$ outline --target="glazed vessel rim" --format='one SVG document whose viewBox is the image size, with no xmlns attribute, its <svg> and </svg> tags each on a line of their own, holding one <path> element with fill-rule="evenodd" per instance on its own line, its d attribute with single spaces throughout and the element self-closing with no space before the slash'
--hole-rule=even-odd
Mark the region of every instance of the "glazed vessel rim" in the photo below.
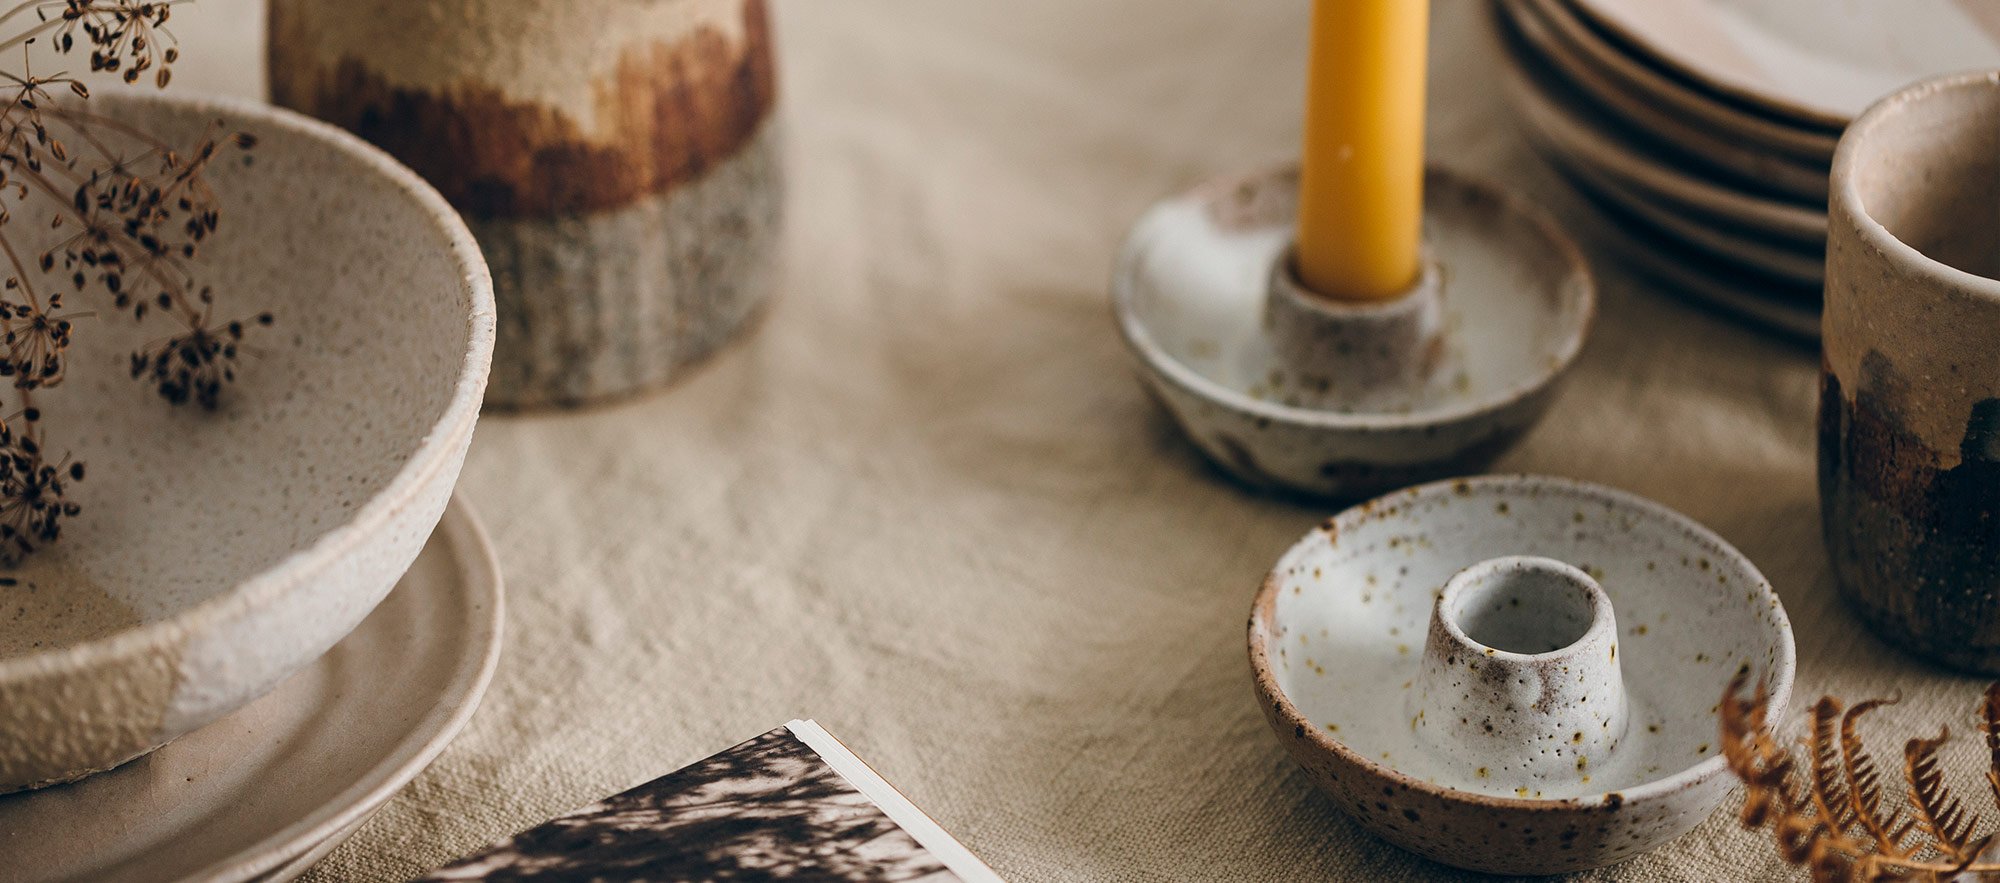
<svg viewBox="0 0 2000 883">
<path fill-rule="evenodd" d="M 79 643 L 0 659 L 0 684 L 29 677 L 88 670 L 195 634 L 211 623 L 226 622 L 261 607 L 351 553 L 422 488 L 428 478 L 446 465 L 449 453 L 469 433 L 478 415 L 490 367 L 496 330 L 496 313 L 490 274 L 474 238 L 461 218 L 432 186 L 383 151 L 347 131 L 295 112 L 244 98 L 208 95 L 193 96 L 127 95 L 112 93 L 92 99 L 123 104 L 164 104 L 301 137 L 353 159 L 391 183 L 402 196 L 414 200 L 449 243 L 449 257 L 460 273 L 461 289 L 470 295 L 471 309 L 467 319 L 468 348 L 453 379 L 451 400 L 395 475 L 345 521 L 283 559 L 227 589 L 172 614 Z"/>
<path fill-rule="evenodd" d="M 1562 265 L 1562 285 L 1575 284 L 1581 292 L 1577 306 L 1579 316 L 1573 330 L 1565 330 L 1560 346 L 1534 371 L 1517 382 L 1484 397 L 1459 401 L 1446 406 L 1402 412 L 1343 412 L 1294 406 L 1258 399 L 1205 376 L 1174 357 L 1152 335 L 1139 316 L 1130 279 L 1136 268 L 1137 241 L 1130 235 L 1120 249 L 1112 280 L 1113 307 L 1119 328 L 1129 348 L 1154 371 L 1204 399 L 1274 422 L 1324 429 L 1371 431 L 1417 430 L 1476 418 L 1530 397 L 1562 375 L 1578 357 L 1594 323 L 1597 291 L 1595 276 L 1581 250 L 1550 214 L 1539 206 L 1482 178 L 1453 171 L 1448 167 L 1432 164 L 1426 166 L 1426 182 L 1435 179 L 1494 199 L 1503 214 L 1528 220 L 1532 231 L 1550 247 L 1553 259 Z M 1268 165 L 1242 177 L 1250 180 L 1297 166 L 1289 161 Z M 1275 259 L 1282 262 L 1292 249 L 1288 243 Z M 1183 191 L 1162 202 L 1188 198 L 1190 191 Z M 1427 262 L 1436 253 L 1427 247 L 1425 253 Z"/>
<path fill-rule="evenodd" d="M 1598 631 L 1615 630 L 1614 612 L 1601 586 L 1585 572 L 1569 563 L 1539 555 L 1510 555 L 1485 560 L 1466 566 L 1448 578 L 1433 608 L 1432 620 L 1438 623 L 1450 637 L 1496 661 L 1517 664 L 1527 664 L 1561 659 L 1574 654 L 1578 645 Z M 1462 600 L 1464 592 L 1475 587 L 1461 579 L 1475 569 L 1527 563 L 1536 567 L 1555 566 L 1548 569 L 1581 586 L 1589 586 L 1586 601 L 1592 616 L 1584 631 L 1563 645 L 1544 651 L 1530 653 L 1503 649 L 1474 638 L 1463 627 L 1464 610 L 1459 606 L 1445 616 L 1444 605 Z"/>
<path fill-rule="evenodd" d="M 1857 167 L 1869 149 L 1864 143 L 1875 128 L 1892 123 L 1896 116 L 1917 103 L 1952 93 L 1983 89 L 2000 92 L 2000 69 L 1956 73 L 1922 80 L 1878 100 L 1855 119 L 1839 142 L 1832 168 L 1831 202 L 1851 218 L 1856 234 L 1879 252 L 1943 284 L 1995 300 L 2000 300 L 2000 280 L 1982 276 L 1934 259 L 1892 233 L 1869 212 L 1859 191 Z"/>
<path fill-rule="evenodd" d="M 1758 575 L 1757 587 L 1767 600 L 1778 601 L 1775 590 L 1746 556 L 1701 523 L 1657 502 L 1614 488 L 1580 480 L 1534 474 L 1497 474 L 1436 481 L 1405 488 L 1344 510 L 1291 546 L 1265 577 L 1254 599 L 1247 630 L 1251 668 L 1257 689 L 1275 703 L 1283 718 L 1316 747 L 1362 769 L 1365 773 L 1444 800 L 1519 811 L 1561 811 L 1612 805 L 1631 802 L 1672 793 L 1726 772 L 1726 760 L 1719 752 L 1680 770 L 1632 786 L 1579 797 L 1548 799 L 1508 797 L 1474 793 L 1413 777 L 1352 750 L 1303 716 L 1278 683 L 1267 651 L 1269 624 L 1280 589 L 1282 563 L 1330 527 L 1340 533 L 1384 504 L 1420 499 L 1462 488 L 1544 486 L 1642 511 L 1680 526 L 1727 557 L 1728 563 Z M 1771 709 L 1787 709 L 1796 672 L 1796 649 L 1789 618 L 1781 603 L 1772 605 L 1774 629 L 1781 638 L 1779 659 L 1765 676 L 1771 678 Z"/>
</svg>

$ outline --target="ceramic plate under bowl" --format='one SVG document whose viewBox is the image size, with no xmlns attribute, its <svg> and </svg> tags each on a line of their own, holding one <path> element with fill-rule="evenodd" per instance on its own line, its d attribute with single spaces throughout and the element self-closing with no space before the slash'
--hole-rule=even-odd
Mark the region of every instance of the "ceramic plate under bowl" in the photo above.
<svg viewBox="0 0 2000 883">
<path fill-rule="evenodd" d="M 1784 708 L 1796 663 L 1791 628 L 1777 596 L 1750 561 L 1701 525 L 1649 501 L 1600 486 L 1543 476 L 1491 476 L 1421 485 L 1347 510 L 1306 536 L 1280 559 L 1257 595 L 1249 624 L 1249 647 L 1258 695 L 1276 733 L 1315 782 L 1361 823 L 1385 839 L 1450 865 L 1497 873 L 1555 873 L 1590 868 L 1626 859 L 1686 832 L 1707 817 L 1735 784 L 1718 751 L 1715 707 L 1731 678 L 1743 669 L 1773 679 L 1774 707 Z M 1514 781 L 1499 765 L 1470 774 L 1454 759 L 1418 747 L 1411 703 L 1433 602 L 1449 577 L 1478 562 L 1515 555 L 1543 556 L 1575 566 L 1601 583 L 1615 617 L 1615 650 L 1631 705 L 1631 728 L 1612 754 L 1566 788 Z"/>
<path fill-rule="evenodd" d="M 1569 0 L 1575 8 L 1642 56 L 1695 83 L 1766 114 L 1806 125 L 1840 129 L 1876 100 L 1918 80 L 1955 71 L 2000 66 L 2000 5 L 1987 0 L 1909 0 L 1829 3 L 1824 0 Z"/>
<path fill-rule="evenodd" d="M 1617 124 L 1585 105 L 1564 86 L 1535 71 L 1526 61 L 1502 52 L 1508 96 L 1521 113 L 1529 135 L 1539 145 L 1567 164 L 1587 165 L 1658 201 L 1676 204 L 1733 226 L 1806 247 L 1824 247 L 1828 220 L 1823 203 L 1816 206 L 1745 191 L 1698 176 L 1668 158 L 1650 152 L 1634 143 Z"/>
<path fill-rule="evenodd" d="M 0 866 L 11 881 L 287 880 L 329 850 L 433 760 L 471 717 L 496 666 L 501 645 L 502 589 L 491 547 L 471 510 L 455 502 L 396 589 L 360 626 L 317 661 L 250 705 L 133 763 L 82 782 L 0 797 Z"/>
<path fill-rule="evenodd" d="M 89 463 L 88 479 L 72 489 L 83 513 L 66 524 L 60 541 L 31 556 L 0 595 L 0 757 L 0 792 L 62 781 L 117 765 L 229 713 L 318 657 L 363 619 L 406 571 L 445 508 L 473 431 L 496 331 L 490 281 L 476 245 L 457 215 L 429 186 L 366 142 L 322 123 L 252 102 L 103 95 L 90 99 L 90 110 L 175 143 L 193 144 L 211 130 L 251 132 L 259 143 L 245 154 L 225 148 L 207 175 L 220 202 L 220 225 L 191 267 L 199 284 L 213 287 L 220 316 L 275 315 L 274 326 L 251 327 L 237 379 L 218 412 L 173 407 L 128 374 L 128 353 L 168 333 L 166 320 L 142 324 L 82 292 L 66 306 L 98 313 L 78 323 L 66 382 L 39 396 L 48 447 Z M 12 205 L 16 219 L 50 209 Z"/>
<path fill-rule="evenodd" d="M 1300 406 L 1263 326 L 1270 273 L 1291 240 L 1297 200 L 1297 168 L 1288 165 L 1214 181 L 1157 205 L 1135 225 L 1120 255 L 1112 285 L 1114 311 L 1143 377 L 1190 437 L 1213 461 L 1249 484 L 1350 499 L 1476 467 L 1498 455 L 1539 417 L 1586 337 L 1595 306 L 1595 285 L 1574 243 L 1541 210 L 1490 185 L 1433 166 L 1426 178 L 1425 244 L 1438 263 L 1444 330 L 1436 382 L 1407 410 L 1382 413 L 1341 412 Z"/>
</svg>

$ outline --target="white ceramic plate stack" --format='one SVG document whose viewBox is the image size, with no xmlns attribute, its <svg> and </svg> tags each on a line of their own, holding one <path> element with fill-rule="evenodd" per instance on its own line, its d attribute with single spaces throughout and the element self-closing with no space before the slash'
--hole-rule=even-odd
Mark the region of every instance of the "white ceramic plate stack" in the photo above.
<svg viewBox="0 0 2000 883">
<path fill-rule="evenodd" d="M 1673 290 L 1791 335 L 1816 338 L 1825 234 L 1827 175 L 1840 131 L 1869 104 L 1911 81 L 1950 71 L 2000 67 L 2000 4 L 1989 0 L 1596 0 L 1497 0 L 1507 48 L 1509 93 L 1534 140 L 1618 228 L 1612 245 L 1629 263 Z"/>
</svg>

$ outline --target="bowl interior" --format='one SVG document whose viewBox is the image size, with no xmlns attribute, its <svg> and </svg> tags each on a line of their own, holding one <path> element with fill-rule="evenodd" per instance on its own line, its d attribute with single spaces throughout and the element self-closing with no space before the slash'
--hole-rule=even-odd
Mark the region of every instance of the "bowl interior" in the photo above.
<svg viewBox="0 0 2000 883">
<path fill-rule="evenodd" d="M 66 291 L 66 309 L 96 313 L 77 320 L 68 378 L 60 387 L 37 394 L 48 449 L 88 463 L 87 478 L 70 489 L 84 511 L 65 525 L 62 538 L 29 558 L 0 593 L 0 660 L 69 647 L 139 624 L 168 619 L 271 568 L 346 523 L 404 469 L 458 394 L 474 335 L 475 296 L 438 201 L 420 201 L 369 157 L 300 124 L 221 104 L 100 95 L 87 108 L 186 148 L 212 131 L 247 131 L 259 139 L 253 150 L 225 148 L 207 175 L 220 203 L 220 225 L 193 263 L 193 278 L 214 290 L 216 317 L 274 315 L 274 325 L 249 329 L 236 381 L 216 412 L 168 404 L 150 386 L 129 376 L 128 353 L 181 329 L 166 316 L 137 322 L 94 287 L 77 294 L 62 271 L 34 279 L 38 291 Z M 10 202 L 16 242 L 41 247 L 70 230 L 47 228 L 55 207 L 46 201 Z M 19 393 L 0 390 L 0 411 L 18 411 Z M 114 152 L 138 149 L 114 140 Z"/>
<path fill-rule="evenodd" d="M 1272 411 L 1279 419 L 1322 420 L 1442 419 L 1495 406 L 1544 382 L 1575 354 L 1590 320 L 1591 281 L 1578 255 L 1553 227 L 1496 191 L 1434 168 L 1426 177 L 1425 247 L 1441 269 L 1447 349 L 1435 383 L 1415 396 L 1403 415 L 1344 415 L 1303 407 L 1262 327 L 1269 273 L 1291 241 L 1298 196 L 1296 167 L 1286 166 L 1208 185 L 1159 205 L 1136 225 L 1122 260 L 1117 287 L 1128 330 L 1157 365 L 1202 388 L 1208 397 L 1244 410 Z M 1479 334 L 1454 333 L 1459 329 L 1481 329 Z"/>
<path fill-rule="evenodd" d="M 1788 691 L 1793 655 L 1789 624 L 1774 592 L 1749 562 L 1702 527 L 1659 506 L 1591 485 L 1540 478 L 1486 478 L 1425 485 L 1346 512 L 1289 550 L 1272 575 L 1276 590 L 1264 632 L 1271 677 L 1298 712 L 1366 761 L 1439 786 L 1498 797 L 1544 799 L 1574 798 L 1622 790 L 1670 776 L 1717 755 L 1715 705 L 1741 666 L 1777 677 L 1780 702 Z M 1540 555 L 1571 563 L 1597 579 L 1612 603 L 1618 654 L 1632 707 L 1629 736 L 1571 792 L 1522 791 L 1503 768 L 1468 777 L 1463 766 L 1414 747 L 1409 697 L 1417 674 L 1432 604 L 1448 578 L 1473 563 L 1510 555 Z"/>
</svg>

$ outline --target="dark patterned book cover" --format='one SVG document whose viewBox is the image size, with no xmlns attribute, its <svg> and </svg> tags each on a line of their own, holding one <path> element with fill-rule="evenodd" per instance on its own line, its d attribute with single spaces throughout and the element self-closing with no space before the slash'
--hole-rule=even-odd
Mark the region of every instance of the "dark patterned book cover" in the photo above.
<svg viewBox="0 0 2000 883">
<path fill-rule="evenodd" d="M 833 881 L 866 883 L 997 883 L 1001 879 L 814 722 L 795 721 L 675 772 L 538 826 L 425 877 L 424 881 Z"/>
</svg>

